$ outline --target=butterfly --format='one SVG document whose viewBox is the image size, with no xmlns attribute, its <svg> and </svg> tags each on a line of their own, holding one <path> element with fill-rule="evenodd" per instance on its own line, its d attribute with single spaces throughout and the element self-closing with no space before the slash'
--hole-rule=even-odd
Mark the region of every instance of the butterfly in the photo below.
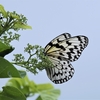
<svg viewBox="0 0 100 100">
<path fill-rule="evenodd" d="M 47 68 L 45 69 L 48 77 L 50 80 L 56 84 L 60 84 L 65 82 L 72 78 L 74 73 L 75 72 L 73 67 L 71 63 L 69 63 L 77 60 L 79 59 L 77 58 L 79 58 L 81 54 L 84 49 L 88 44 L 88 39 L 87 37 L 82 35 L 71 37 L 72 36 L 68 33 L 64 33 L 51 40 L 45 47 L 44 52 L 47 57 L 48 55 L 49 60 L 52 62 L 53 66 L 54 67 Z"/>
</svg>

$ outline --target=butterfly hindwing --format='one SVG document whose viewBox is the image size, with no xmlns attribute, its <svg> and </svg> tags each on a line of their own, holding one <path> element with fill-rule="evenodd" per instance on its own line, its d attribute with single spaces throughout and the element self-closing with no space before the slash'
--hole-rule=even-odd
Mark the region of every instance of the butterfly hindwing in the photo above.
<svg viewBox="0 0 100 100">
<path fill-rule="evenodd" d="M 55 64 L 54 63 L 55 66 L 50 68 L 46 68 L 46 71 L 48 76 L 50 80 L 56 84 L 60 84 L 67 81 L 72 78 L 72 77 L 74 73 L 74 69 L 70 63 L 69 61 L 62 61 L 54 60 L 53 64 L 54 62 Z"/>
</svg>

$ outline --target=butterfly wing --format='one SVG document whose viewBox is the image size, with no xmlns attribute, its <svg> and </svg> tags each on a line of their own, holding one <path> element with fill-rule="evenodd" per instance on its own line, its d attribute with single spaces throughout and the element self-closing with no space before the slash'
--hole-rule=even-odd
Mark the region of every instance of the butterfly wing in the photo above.
<svg viewBox="0 0 100 100">
<path fill-rule="evenodd" d="M 52 52 L 52 50 L 53 48 L 53 52 L 54 50 L 55 52 L 57 48 L 54 48 L 56 47 L 51 45 L 59 44 L 57 43 L 59 43 L 71 37 L 72 36 L 68 33 L 64 33 L 60 35 L 55 38 L 50 42 L 46 45 L 44 53 L 46 53 L 46 54 L 50 52 Z M 51 47 L 51 46 L 52 46 L 52 49 Z"/>
<path fill-rule="evenodd" d="M 88 38 L 85 36 L 76 36 L 74 37 L 68 38 L 56 43 L 55 43 L 52 41 L 49 43 L 47 47 L 49 46 L 49 48 L 50 49 L 46 50 L 47 48 L 45 49 L 46 51 L 46 55 L 48 56 L 52 56 L 60 58 L 65 58 L 63 59 L 68 60 L 72 62 L 72 61 L 76 61 L 80 56 L 85 47 L 88 45 Z"/>
<path fill-rule="evenodd" d="M 53 63 L 54 67 L 48 68 L 46 70 L 47 74 L 51 81 L 52 81 L 57 84 L 59 84 L 67 81 L 72 77 L 74 73 L 74 69 L 70 63 L 71 62 L 77 60 L 80 56 L 85 47 L 88 45 L 88 38 L 85 36 L 80 36 L 70 37 L 72 36 L 68 33 L 63 33 L 65 34 L 62 34 L 55 38 L 50 42 L 49 42 L 45 48 L 45 56 L 46 54 L 52 63 Z M 65 74 L 66 73 L 68 74 Z"/>
<path fill-rule="evenodd" d="M 55 83 L 56 84 L 60 84 L 67 81 L 72 78 L 72 77 L 74 73 L 74 69 L 70 63 L 69 61 L 62 61 L 56 58 L 50 57 L 50 59 L 52 62 L 54 66 L 55 67 L 47 68 L 46 69 L 47 75 L 51 81 Z"/>
</svg>

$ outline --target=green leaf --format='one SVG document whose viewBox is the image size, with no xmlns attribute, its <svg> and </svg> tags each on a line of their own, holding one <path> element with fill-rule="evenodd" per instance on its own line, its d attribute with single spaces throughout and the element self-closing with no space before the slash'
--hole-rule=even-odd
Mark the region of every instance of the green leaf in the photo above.
<svg viewBox="0 0 100 100">
<path fill-rule="evenodd" d="M 10 16 L 14 19 L 15 19 L 19 20 L 20 18 L 21 17 L 17 15 L 12 13 L 13 12 L 10 12 Z"/>
<path fill-rule="evenodd" d="M 31 96 L 35 94 L 39 94 L 39 97 L 35 100 L 57 100 L 57 99 L 60 94 L 60 90 L 58 89 L 54 89 L 54 88 L 50 83 L 44 84 L 37 84 L 32 81 L 29 80 L 27 76 L 23 77 L 25 78 L 15 78 L 11 79 L 7 82 L 6 86 L 10 86 L 18 88 L 26 97 Z"/>
<path fill-rule="evenodd" d="M 8 46 L 1 42 L 0 43 L 0 56 L 3 57 L 8 54 L 10 53 L 15 49 L 12 47 Z"/>
<path fill-rule="evenodd" d="M 7 13 L 2 5 L 0 5 L 0 11 L 5 19 L 6 17 L 7 19 Z"/>
<path fill-rule="evenodd" d="M 38 93 L 37 90 L 37 84 L 33 81 L 31 81 L 27 84 L 29 84 L 29 89 L 31 94 L 32 92 L 32 95 L 36 93 Z"/>
<path fill-rule="evenodd" d="M 43 100 L 40 95 L 36 100 Z"/>
<path fill-rule="evenodd" d="M 3 29 L 3 28 L 0 24 L 0 33 Z"/>
<path fill-rule="evenodd" d="M 17 78 L 13 78 L 9 80 L 6 84 L 6 86 L 11 86 L 15 87 L 19 89 L 21 88 L 21 84 L 17 81 Z M 19 78 L 18 77 L 18 79 L 19 79 Z"/>
<path fill-rule="evenodd" d="M 9 86 L 13 86 L 19 88 L 19 89 L 23 87 L 23 89 L 25 85 L 31 85 L 29 84 L 30 82 L 27 76 L 23 77 L 25 78 L 14 78 L 9 80 L 6 85 Z"/>
<path fill-rule="evenodd" d="M 16 77 L 21 78 L 21 77 L 17 69 L 8 61 L 2 57 L 0 57 L 0 78 L 10 78 L 8 77 L 12 78 L 10 77 Z"/>
<path fill-rule="evenodd" d="M 0 41 L 0 52 L 4 51 L 5 50 L 11 48 L 7 45 L 6 45 Z"/>
<path fill-rule="evenodd" d="M 13 100 L 26 100 L 26 99 L 23 93 L 18 89 L 14 87 L 9 86 L 5 86 L 4 88 L 3 86 L 3 92 L 1 92 L 1 94 L 7 97 L 13 98 L 11 99 Z M 8 100 L 7 98 L 6 100 Z M 0 98 L 0 100 L 1 100 L 1 99 Z"/>
<path fill-rule="evenodd" d="M 22 79 L 23 78 L 26 76 L 26 72 L 24 71 L 18 70 L 20 71 L 18 71 Z"/>
<path fill-rule="evenodd" d="M 24 24 L 20 22 L 17 22 L 14 26 L 14 28 L 18 28 L 27 29 L 32 29 L 32 27 L 28 25 Z"/>
<path fill-rule="evenodd" d="M 30 83 L 30 82 L 27 76 L 24 78 L 14 78 L 9 80 L 6 84 L 6 86 L 12 86 L 18 88 L 25 96 L 29 96 L 31 92 Z M 33 93 L 32 92 L 32 94 L 33 94 Z"/>
<path fill-rule="evenodd" d="M 0 56 L 3 57 L 8 54 L 12 52 L 15 48 L 11 47 L 7 49 L 1 52 L 0 51 Z"/>
<path fill-rule="evenodd" d="M 53 85 L 49 83 L 45 83 L 47 84 L 39 84 L 37 85 L 37 89 L 39 92 L 42 91 L 52 89 L 54 89 Z"/>
<path fill-rule="evenodd" d="M 5 95 L 0 94 L 0 100 L 14 100 L 14 99 Z"/>
<path fill-rule="evenodd" d="M 40 96 L 35 100 L 57 100 L 59 95 L 60 95 L 60 90 L 56 89 L 51 89 L 53 90 L 44 91 L 40 92 Z"/>
</svg>

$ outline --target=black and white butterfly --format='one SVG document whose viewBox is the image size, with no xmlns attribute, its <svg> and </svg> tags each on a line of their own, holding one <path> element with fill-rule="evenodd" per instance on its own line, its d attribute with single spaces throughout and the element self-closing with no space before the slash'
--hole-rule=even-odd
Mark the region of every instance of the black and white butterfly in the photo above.
<svg viewBox="0 0 100 100">
<path fill-rule="evenodd" d="M 46 45 L 44 52 L 47 57 L 48 55 L 49 60 L 53 63 L 54 67 L 46 68 L 47 75 L 51 81 L 55 83 L 56 84 L 60 84 L 65 82 L 72 78 L 72 77 L 74 73 L 74 69 L 71 64 L 70 62 L 76 61 L 80 56 L 85 47 L 88 45 L 88 39 L 87 37 L 82 35 L 71 37 L 72 36 L 68 33 L 64 33 L 60 35 L 55 38 Z"/>
</svg>

